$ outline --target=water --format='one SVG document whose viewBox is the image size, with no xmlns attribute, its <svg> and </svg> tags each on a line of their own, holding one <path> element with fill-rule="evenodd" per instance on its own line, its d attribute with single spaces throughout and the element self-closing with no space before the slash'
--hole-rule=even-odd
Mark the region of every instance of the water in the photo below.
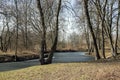
<svg viewBox="0 0 120 80">
<path fill-rule="evenodd" d="M 26 68 L 32 66 L 40 65 L 39 60 L 37 59 L 33 60 L 31 60 L 19 62 L 10 62 L 4 63 L 0 63 L 0 71 L 7 71 L 19 69 Z"/>
<path fill-rule="evenodd" d="M 59 53 L 55 53 L 53 59 L 53 63 L 58 63 L 71 62 L 79 62 L 83 61 L 81 62 L 86 61 L 91 61 L 95 60 L 95 58 L 91 56 L 87 55 L 85 55 L 85 52 L 69 52 L 61 53 L 63 52 Z"/>
<path fill-rule="evenodd" d="M 85 52 L 63 52 L 65 53 L 61 52 L 59 53 L 55 53 L 53 59 L 53 63 L 59 63 L 74 62 L 88 61 L 92 61 L 96 59 L 95 58 L 91 56 L 85 55 Z M 31 60 L 19 62 L 12 62 L 4 63 L 0 63 L 0 69 L 1 73 L 3 71 L 8 71 L 13 70 L 20 69 L 32 66 L 39 65 L 40 65 L 39 60 L 37 59 L 33 60 Z"/>
</svg>

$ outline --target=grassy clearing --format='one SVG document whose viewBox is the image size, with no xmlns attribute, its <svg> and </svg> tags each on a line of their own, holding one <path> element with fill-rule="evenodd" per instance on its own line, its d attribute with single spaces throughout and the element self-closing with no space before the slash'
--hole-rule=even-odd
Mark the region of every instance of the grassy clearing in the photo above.
<svg viewBox="0 0 120 80">
<path fill-rule="evenodd" d="M 89 63 L 63 63 L 53 64 L 41 66 L 36 66 L 23 69 L 19 70 L 10 71 L 6 72 L 1 72 L 0 75 L 0 80 L 120 80 L 120 62 L 113 62 L 101 63 L 97 63 L 91 62 Z"/>
</svg>

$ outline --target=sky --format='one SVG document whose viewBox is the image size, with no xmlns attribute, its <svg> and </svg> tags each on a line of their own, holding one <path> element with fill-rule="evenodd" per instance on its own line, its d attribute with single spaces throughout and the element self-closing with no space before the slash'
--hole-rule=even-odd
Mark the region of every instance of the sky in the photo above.
<svg viewBox="0 0 120 80">
<path fill-rule="evenodd" d="M 76 2 L 76 0 L 71 0 L 71 5 L 74 6 L 75 6 Z"/>
<path fill-rule="evenodd" d="M 65 29 L 63 33 L 62 33 L 64 37 L 61 39 L 65 39 L 67 41 L 70 35 L 72 35 L 74 33 L 78 33 L 78 35 L 80 31 L 79 31 L 77 27 L 79 27 L 77 24 L 75 19 L 76 19 L 74 12 L 73 13 L 72 8 L 74 9 L 75 7 L 75 10 L 78 5 L 76 5 L 77 1 L 78 0 L 65 0 L 70 2 L 65 4 L 67 5 L 67 6 L 71 8 L 71 9 L 68 9 L 64 8 L 64 13 L 63 11 L 64 16 L 63 14 L 65 20 L 64 25 L 65 23 L 64 29 Z"/>
<path fill-rule="evenodd" d="M 68 24 L 67 27 L 68 31 L 67 29 L 67 33 L 71 33 L 75 30 L 73 30 L 74 19 L 73 15 L 70 10 L 66 9 L 65 12 L 66 17 L 65 15 L 65 17 L 67 21 L 65 22 Z M 71 5 L 73 9 L 75 6 L 76 0 L 69 0 L 71 4 L 67 4 L 67 6 L 71 7 Z"/>
<path fill-rule="evenodd" d="M 67 31 L 66 32 L 68 35 L 73 33 L 74 32 L 78 32 L 78 31 L 77 27 L 76 29 L 77 25 L 75 21 L 75 17 L 74 12 L 71 13 L 72 10 L 65 9 L 64 14 L 66 15 L 65 18 L 67 21 L 66 20 L 67 27 Z M 73 9 L 77 6 L 79 5 L 76 5 L 77 0 L 68 0 L 70 4 L 68 4 L 66 5 L 73 8 Z"/>
</svg>

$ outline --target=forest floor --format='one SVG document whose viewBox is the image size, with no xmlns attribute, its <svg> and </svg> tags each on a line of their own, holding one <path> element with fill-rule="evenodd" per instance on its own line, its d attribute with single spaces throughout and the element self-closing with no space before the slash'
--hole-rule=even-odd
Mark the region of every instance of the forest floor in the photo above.
<svg viewBox="0 0 120 80">
<path fill-rule="evenodd" d="M 40 65 L 26 68 L 17 70 L 2 72 L 0 72 L 0 80 L 120 80 L 120 61 L 118 60 L 113 60 L 111 61 L 103 61 L 89 62 L 73 63 L 60 63 L 45 65 L 40 66 L 42 65 Z"/>
</svg>

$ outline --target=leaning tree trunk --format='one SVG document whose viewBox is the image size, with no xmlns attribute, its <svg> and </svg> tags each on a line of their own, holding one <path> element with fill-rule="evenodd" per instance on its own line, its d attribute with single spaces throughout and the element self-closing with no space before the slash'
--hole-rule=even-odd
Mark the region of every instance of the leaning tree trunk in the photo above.
<svg viewBox="0 0 120 80">
<path fill-rule="evenodd" d="M 105 17 L 106 11 L 106 7 L 108 0 L 105 0 L 105 4 L 103 6 L 103 8 L 102 8 L 99 0 L 96 0 L 96 3 L 95 3 L 97 10 L 98 14 L 98 18 L 99 17 L 101 21 L 102 35 L 102 54 L 104 58 L 106 58 L 105 55 L 105 30 L 106 32 L 105 27 Z"/>
<path fill-rule="evenodd" d="M 118 36 L 119 32 L 118 34 L 119 30 L 119 27 L 118 29 L 119 24 L 120 14 L 120 0 L 117 1 L 119 1 L 118 4 L 118 14 L 116 26 L 116 36 L 114 50 L 115 48 L 114 53 L 117 54 L 117 48 L 118 40 Z"/>
<path fill-rule="evenodd" d="M 61 4 L 62 0 L 59 0 L 58 8 L 56 18 L 56 22 L 55 33 L 55 37 L 54 42 L 51 48 L 51 51 L 48 57 L 47 63 L 52 63 L 52 60 L 53 54 L 56 50 L 58 39 L 58 35 L 59 27 L 58 29 L 59 25 L 59 13 L 60 15 Z"/>
<path fill-rule="evenodd" d="M 44 15 L 42 9 L 40 0 L 37 0 L 37 5 L 39 10 L 41 23 L 42 28 L 42 32 L 41 35 L 42 33 L 41 38 L 41 47 L 39 60 L 40 60 L 41 65 L 44 65 L 45 63 L 44 57 L 45 51 L 45 47 L 46 43 L 45 45 L 46 39 L 45 40 L 46 34 L 46 28 L 44 20 Z"/>
<path fill-rule="evenodd" d="M 94 44 L 96 54 L 96 58 L 97 60 L 100 59 L 99 51 L 98 48 L 96 39 L 93 29 L 90 19 L 90 16 L 88 10 L 88 0 L 84 0 L 84 5 L 85 13 L 87 21 L 87 23 L 91 33 Z"/>
</svg>

